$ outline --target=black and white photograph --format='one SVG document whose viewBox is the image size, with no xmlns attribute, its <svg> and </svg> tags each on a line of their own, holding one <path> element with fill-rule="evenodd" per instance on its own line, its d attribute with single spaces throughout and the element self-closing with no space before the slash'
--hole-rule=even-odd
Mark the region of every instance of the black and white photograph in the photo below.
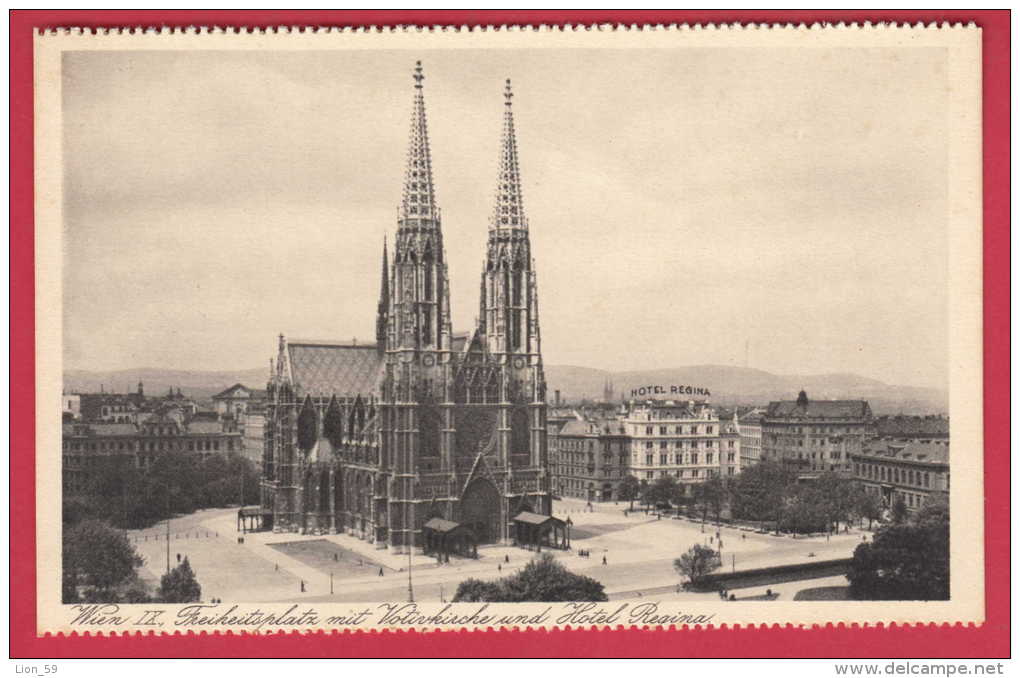
<svg viewBox="0 0 1020 678">
<path fill-rule="evenodd" d="M 51 629 L 90 630 L 109 624 L 164 630 L 673 624 L 978 621 L 982 619 L 980 96 L 980 32 L 974 29 L 790 29 L 769 33 L 667 30 L 578 35 L 548 33 L 243 35 L 40 35 L 37 39 L 43 158 L 40 254 L 50 264 L 37 280 L 45 374 L 39 377 L 40 511 L 49 516 L 40 557 L 40 623 Z"/>
</svg>

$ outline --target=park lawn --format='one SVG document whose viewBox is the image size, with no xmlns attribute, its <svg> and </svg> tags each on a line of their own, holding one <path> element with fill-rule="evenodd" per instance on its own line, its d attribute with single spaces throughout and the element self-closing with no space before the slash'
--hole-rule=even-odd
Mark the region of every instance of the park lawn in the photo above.
<svg viewBox="0 0 1020 678">
<path fill-rule="evenodd" d="M 326 539 L 296 541 L 266 544 L 271 548 L 325 574 L 332 573 L 336 579 L 364 577 L 378 573 L 381 568 L 392 571 L 376 562 Z"/>
</svg>

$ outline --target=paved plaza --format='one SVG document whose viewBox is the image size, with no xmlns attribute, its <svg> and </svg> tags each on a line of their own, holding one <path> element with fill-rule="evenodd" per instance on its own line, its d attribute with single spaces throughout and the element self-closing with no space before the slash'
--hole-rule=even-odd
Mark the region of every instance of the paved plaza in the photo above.
<svg viewBox="0 0 1020 678">
<path fill-rule="evenodd" d="M 178 554 L 188 557 L 202 588 L 202 600 L 259 602 L 272 601 L 400 601 L 408 598 L 408 568 L 416 601 L 450 600 L 460 582 L 467 578 L 494 579 L 511 573 L 523 566 L 535 554 L 517 547 L 494 545 L 479 547 L 479 560 L 456 558 L 440 566 L 435 559 L 418 554 L 394 553 L 347 535 L 305 535 L 265 532 L 245 534 L 244 543 L 238 543 L 235 508 L 199 511 L 170 521 L 170 562 L 175 566 Z M 698 542 L 721 548 L 725 572 L 849 557 L 863 536 L 858 531 L 831 537 L 797 538 L 762 534 L 729 527 L 720 527 L 717 541 L 716 526 L 629 511 L 627 503 L 594 504 L 590 509 L 582 501 L 555 501 L 554 515 L 571 521 L 572 550 L 568 551 L 548 550 L 573 571 L 599 580 L 612 600 L 647 596 L 715 599 L 716 593 L 679 592 L 680 577 L 673 571 L 672 561 Z M 166 570 L 166 523 L 128 534 L 145 561 L 143 577 L 154 584 Z M 738 599 L 764 599 L 767 588 L 781 600 L 792 600 L 800 590 L 847 585 L 844 577 L 826 578 L 744 588 L 734 592 Z"/>
</svg>

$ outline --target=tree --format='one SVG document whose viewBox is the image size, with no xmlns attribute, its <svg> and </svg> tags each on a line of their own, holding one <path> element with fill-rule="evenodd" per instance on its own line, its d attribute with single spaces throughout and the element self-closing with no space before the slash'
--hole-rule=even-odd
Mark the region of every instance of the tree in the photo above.
<svg viewBox="0 0 1020 678">
<path fill-rule="evenodd" d="M 722 565 L 718 552 L 702 544 L 695 544 L 685 553 L 674 561 L 674 568 L 678 574 L 687 578 L 692 585 L 697 585 L 707 575 Z"/>
<path fill-rule="evenodd" d="M 151 595 L 145 583 L 138 577 L 136 572 L 126 583 L 123 588 L 123 592 L 121 596 L 121 602 L 132 604 L 136 604 L 156 602 Z"/>
<path fill-rule="evenodd" d="M 764 460 L 743 470 L 730 485 L 731 514 L 736 518 L 754 521 L 774 521 L 778 532 L 782 509 L 789 494 L 792 490 L 796 480 L 794 474 L 784 467 L 769 460 Z"/>
<path fill-rule="evenodd" d="M 795 487 L 784 503 L 781 520 L 784 529 L 796 533 L 808 533 L 828 531 L 832 523 L 833 510 L 829 499 L 822 489 L 809 484 L 803 484 Z"/>
<path fill-rule="evenodd" d="M 255 464 L 241 454 L 233 452 L 214 454 L 204 457 L 182 451 L 157 455 L 146 470 L 138 469 L 124 456 L 99 456 L 91 470 L 89 485 L 82 495 L 65 495 L 63 501 L 63 522 L 66 528 L 86 518 L 93 518 L 104 521 L 115 527 L 134 529 L 149 526 L 174 515 L 190 513 L 199 508 L 228 506 L 242 501 L 241 493 L 243 488 L 243 503 L 250 504 L 259 502 L 259 472 Z"/>
<path fill-rule="evenodd" d="M 85 599 L 94 602 L 117 602 L 118 597 L 116 589 L 135 575 L 136 568 L 145 562 L 136 552 L 122 532 L 103 522 L 92 519 L 84 519 L 63 532 L 62 557 L 63 594 L 66 603 L 79 600 L 79 591 L 83 592 Z"/>
<path fill-rule="evenodd" d="M 874 521 L 881 519 L 882 509 L 879 499 L 872 493 L 862 491 L 857 497 L 857 501 L 854 511 L 862 520 L 866 519 L 868 522 L 868 529 L 871 529 Z"/>
<path fill-rule="evenodd" d="M 549 553 L 541 553 L 534 558 L 519 572 L 493 582 L 483 582 L 476 579 L 468 579 L 460 584 L 452 602 L 556 602 L 579 601 L 604 602 L 608 600 L 602 584 L 592 578 L 571 572 Z"/>
<path fill-rule="evenodd" d="M 902 495 L 897 495 L 892 506 L 891 517 L 893 524 L 902 524 L 906 522 L 908 515 L 907 507 Z"/>
<path fill-rule="evenodd" d="M 458 587 L 452 602 L 483 602 L 497 600 L 501 594 L 501 589 L 498 583 L 486 581 L 470 578 L 461 582 Z"/>
<path fill-rule="evenodd" d="M 644 501 L 655 506 L 662 504 L 678 505 L 683 491 L 675 477 L 671 476 L 662 476 L 646 488 Z"/>
<path fill-rule="evenodd" d="M 823 473 L 811 484 L 817 491 L 822 511 L 828 524 L 826 531 L 838 531 L 838 522 L 848 522 L 854 511 L 856 492 L 859 487 L 858 483 L 851 479 L 829 471 Z"/>
<path fill-rule="evenodd" d="M 201 601 L 201 589 L 186 555 L 181 564 L 174 568 L 168 573 L 162 576 L 158 595 L 163 603 L 176 603 L 197 602 Z"/>
<path fill-rule="evenodd" d="M 936 527 L 940 528 L 949 524 L 949 507 L 947 497 L 942 497 L 930 496 L 916 513 L 913 520 L 914 524 L 923 527 Z"/>
<path fill-rule="evenodd" d="M 693 495 L 694 503 L 701 515 L 703 524 L 709 514 L 713 515 L 717 523 L 721 520 L 721 515 L 726 499 L 726 488 L 722 479 L 717 476 L 713 476 L 705 481 L 694 486 Z"/>
<path fill-rule="evenodd" d="M 638 498 L 641 489 L 641 485 L 638 479 L 632 475 L 627 475 L 621 482 L 619 486 L 619 495 L 622 500 L 630 502 L 630 510 L 633 510 L 633 501 Z"/>
<path fill-rule="evenodd" d="M 922 508 L 911 523 L 890 525 L 880 528 L 871 543 L 861 544 L 856 548 L 847 577 L 850 583 L 851 597 L 861 600 L 949 600 L 949 509 L 935 501 L 929 510 Z"/>
<path fill-rule="evenodd" d="M 75 525 L 85 518 L 94 518 L 96 512 L 94 504 L 86 498 L 70 495 L 65 495 L 62 504 L 62 522 L 65 529 Z"/>
</svg>

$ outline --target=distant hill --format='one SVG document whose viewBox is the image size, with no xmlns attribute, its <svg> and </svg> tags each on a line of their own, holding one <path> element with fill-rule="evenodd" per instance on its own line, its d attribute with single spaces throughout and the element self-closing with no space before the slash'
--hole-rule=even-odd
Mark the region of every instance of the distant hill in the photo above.
<svg viewBox="0 0 1020 678">
<path fill-rule="evenodd" d="M 907 414 L 948 413 L 948 393 L 937 389 L 892 385 L 853 374 L 828 374 L 803 376 L 779 375 L 757 369 L 731 366 L 702 365 L 647 371 L 615 372 L 572 366 L 546 366 L 550 397 L 559 389 L 562 399 L 575 400 L 584 398 L 601 399 L 606 378 L 613 382 L 616 399 L 631 395 L 631 390 L 650 385 L 680 385 L 709 388 L 712 402 L 722 405 L 750 404 L 766 404 L 771 400 L 794 399 L 802 388 L 814 399 L 867 399 L 876 413 Z"/>
<path fill-rule="evenodd" d="M 548 365 L 546 371 L 550 401 L 558 389 L 563 400 L 601 399 L 606 378 L 613 380 L 616 400 L 637 388 L 649 385 L 685 385 L 707 388 L 712 392 L 712 402 L 722 405 L 747 404 L 767 404 L 770 400 L 793 399 L 802 388 L 814 399 L 867 399 L 877 414 L 923 414 L 948 412 L 948 394 L 943 390 L 893 385 L 852 374 L 829 374 L 802 376 L 780 375 L 756 369 L 730 366 L 704 365 L 645 371 L 613 372 L 586 367 Z M 238 382 L 253 388 L 264 388 L 268 375 L 265 368 L 234 371 L 198 371 L 143 368 L 108 372 L 69 370 L 64 373 L 64 389 L 70 392 L 98 392 L 101 386 L 108 391 L 123 392 L 135 390 L 141 380 L 147 394 L 156 395 L 179 387 L 185 395 L 202 400 Z"/>
</svg>

